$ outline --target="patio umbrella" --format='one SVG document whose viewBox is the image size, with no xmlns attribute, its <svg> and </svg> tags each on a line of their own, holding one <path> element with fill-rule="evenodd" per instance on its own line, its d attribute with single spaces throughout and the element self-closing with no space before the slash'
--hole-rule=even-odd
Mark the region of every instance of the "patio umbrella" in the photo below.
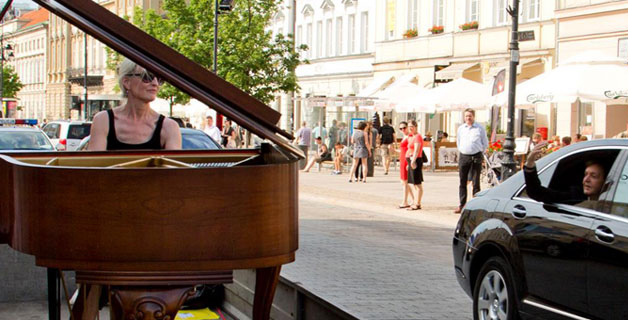
<svg viewBox="0 0 628 320">
<path fill-rule="evenodd" d="M 416 95 L 419 93 L 427 90 L 420 87 L 410 82 L 400 83 L 396 85 L 390 87 L 384 90 L 380 93 L 375 95 L 377 99 L 374 104 L 376 110 L 389 111 L 395 109 L 396 105 L 403 100 Z"/>
<path fill-rule="evenodd" d="M 479 83 L 463 78 L 458 79 L 421 93 L 400 102 L 398 107 L 406 109 L 411 109 L 417 112 L 431 112 L 440 111 L 463 110 L 467 108 L 477 109 L 486 107 L 490 101 L 489 87 Z"/>
<path fill-rule="evenodd" d="M 579 99 L 585 101 L 599 101 L 611 104 L 626 103 L 628 96 L 628 60 L 607 56 L 595 51 L 587 51 L 563 62 L 556 68 L 522 83 L 517 86 L 515 105 L 528 105 L 543 102 L 563 102 L 572 103 Z M 495 104 L 506 105 L 509 92 L 505 91 L 496 96 Z"/>
</svg>

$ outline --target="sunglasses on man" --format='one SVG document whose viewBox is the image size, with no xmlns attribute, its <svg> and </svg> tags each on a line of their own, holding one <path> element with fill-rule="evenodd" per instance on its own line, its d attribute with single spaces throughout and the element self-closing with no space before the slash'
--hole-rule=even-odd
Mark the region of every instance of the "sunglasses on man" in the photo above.
<svg viewBox="0 0 628 320">
<path fill-rule="evenodd" d="M 160 77 L 156 75 L 151 72 L 145 70 L 145 71 L 138 73 L 132 73 L 126 74 L 126 76 L 133 77 L 141 77 L 142 82 L 147 83 L 151 83 L 155 79 L 157 79 L 158 84 L 162 86 L 163 81 L 164 80 Z"/>
</svg>

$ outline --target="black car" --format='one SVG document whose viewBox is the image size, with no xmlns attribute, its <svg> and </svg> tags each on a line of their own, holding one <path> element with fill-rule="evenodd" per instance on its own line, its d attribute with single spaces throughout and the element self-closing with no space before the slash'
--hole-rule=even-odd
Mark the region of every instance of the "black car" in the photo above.
<svg viewBox="0 0 628 320">
<path fill-rule="evenodd" d="M 566 319 L 628 319 L 628 197 L 628 139 L 610 139 L 583 142 L 563 148 L 540 159 L 537 164 L 541 185 L 553 190 L 565 190 L 575 187 L 581 188 L 587 162 L 594 159 L 602 163 L 607 174 L 599 200 L 588 200 L 577 203 L 539 202 L 528 197 L 523 173 L 518 173 L 497 187 L 480 192 L 464 208 L 454 234 L 453 253 L 456 275 L 461 286 L 473 300 L 474 319 L 514 319 L 521 318 Z"/>
</svg>

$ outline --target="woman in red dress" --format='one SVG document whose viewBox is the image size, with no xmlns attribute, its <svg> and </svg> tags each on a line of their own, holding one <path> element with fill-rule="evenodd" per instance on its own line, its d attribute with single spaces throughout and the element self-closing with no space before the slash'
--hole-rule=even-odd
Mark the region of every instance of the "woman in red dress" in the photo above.
<svg viewBox="0 0 628 320">
<path fill-rule="evenodd" d="M 414 199 L 413 195 L 407 182 L 408 175 L 407 170 L 407 163 L 405 155 L 406 155 L 408 147 L 408 141 L 409 137 L 407 129 L 407 122 L 402 121 L 399 126 L 399 130 L 405 135 L 400 144 L 399 160 L 400 164 L 400 180 L 404 190 L 403 201 L 398 207 L 401 208 L 409 208 Z M 411 197 L 410 202 L 408 202 L 408 197 Z"/>
</svg>

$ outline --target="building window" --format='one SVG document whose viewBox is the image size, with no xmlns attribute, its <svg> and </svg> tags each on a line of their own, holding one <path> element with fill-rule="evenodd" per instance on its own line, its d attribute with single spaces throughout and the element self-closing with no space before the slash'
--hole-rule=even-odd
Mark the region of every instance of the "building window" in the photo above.
<svg viewBox="0 0 628 320">
<path fill-rule="evenodd" d="M 348 54 L 352 54 L 355 53 L 355 16 L 356 15 L 352 14 L 348 16 L 348 41 L 347 39 L 348 47 Z"/>
<path fill-rule="evenodd" d="M 506 25 L 508 22 L 508 14 L 506 10 L 507 6 L 507 0 L 494 0 L 494 9 L 495 19 L 494 17 L 495 26 L 499 26 Z"/>
<path fill-rule="evenodd" d="M 525 15 L 527 21 L 534 21 L 539 20 L 540 15 L 539 14 L 540 8 L 539 10 L 540 1 L 538 0 L 527 0 L 525 10 L 526 10 Z"/>
<path fill-rule="evenodd" d="M 368 12 L 363 12 L 361 15 L 361 29 L 360 48 L 360 52 L 363 53 L 368 51 L 369 50 L 368 46 L 369 40 L 369 27 Z"/>
<path fill-rule="evenodd" d="M 336 20 L 336 55 L 338 56 L 342 55 L 343 51 L 343 22 L 342 17 L 338 17 Z"/>
<path fill-rule="evenodd" d="M 306 34 L 306 44 L 308 47 L 307 54 L 306 52 L 306 57 L 311 58 L 312 56 L 313 33 L 313 28 L 312 23 L 308 23 L 307 25 Z"/>
<path fill-rule="evenodd" d="M 323 34 L 322 21 L 318 21 L 317 24 L 317 28 L 316 51 L 316 58 L 321 58 L 322 56 L 322 38 Z"/>
<path fill-rule="evenodd" d="M 302 34 L 302 27 L 300 24 L 297 28 L 297 29 L 295 37 L 295 42 L 297 47 L 301 46 L 303 44 L 302 41 L 303 41 Z"/>
<path fill-rule="evenodd" d="M 433 3 L 433 25 L 436 26 L 444 26 L 444 18 L 445 0 L 434 0 Z"/>
<path fill-rule="evenodd" d="M 385 36 L 386 40 L 393 39 L 395 34 L 396 24 L 396 0 L 387 0 L 386 7 L 386 29 Z"/>
<path fill-rule="evenodd" d="M 467 0 L 466 9 L 466 22 L 468 22 L 479 21 L 479 17 L 478 13 L 479 11 L 478 4 L 479 0 Z"/>
<path fill-rule="evenodd" d="M 326 24 L 326 40 L 325 38 L 326 46 L 326 57 L 328 57 L 332 56 L 332 43 L 333 45 L 332 38 L 333 31 L 332 28 L 332 19 L 327 19 Z"/>
<path fill-rule="evenodd" d="M 409 30 L 414 29 L 418 30 L 418 0 L 408 0 L 408 14 L 407 29 Z"/>
</svg>

